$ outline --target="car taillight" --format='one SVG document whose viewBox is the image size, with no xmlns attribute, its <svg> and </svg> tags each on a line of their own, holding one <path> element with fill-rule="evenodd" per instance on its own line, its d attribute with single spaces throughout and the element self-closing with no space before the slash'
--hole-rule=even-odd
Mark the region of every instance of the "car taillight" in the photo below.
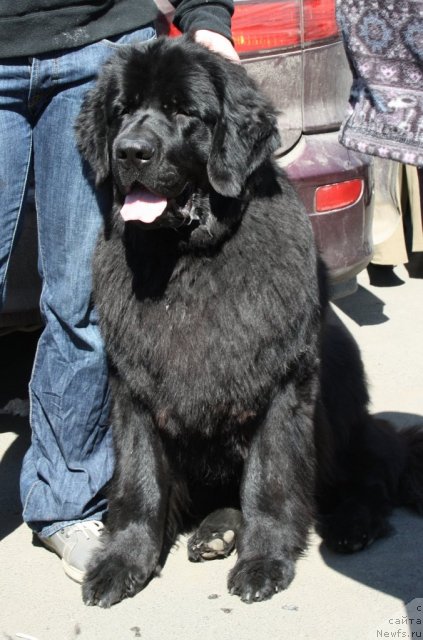
<svg viewBox="0 0 423 640">
<path fill-rule="evenodd" d="M 253 52 L 262 53 L 305 45 L 332 38 L 337 36 L 338 32 L 335 13 L 335 0 L 296 0 L 260 1 L 247 0 L 235 2 L 234 15 L 232 21 L 232 30 L 235 47 L 240 54 Z M 301 9 L 303 14 L 301 18 Z"/>
<path fill-rule="evenodd" d="M 360 178 L 347 181 L 341 182 L 318 187 L 315 194 L 315 210 L 318 214 L 350 206 L 357 202 L 363 193 L 364 183 Z"/>
<path fill-rule="evenodd" d="M 301 39 L 300 0 L 242 0 L 236 3 L 232 20 L 232 35 L 237 53 L 266 52 L 299 46 Z M 179 30 L 171 24 L 169 35 L 174 36 L 180 35 Z"/>
<path fill-rule="evenodd" d="M 232 33 L 236 51 L 241 54 L 251 54 L 274 53 L 280 50 L 292 48 L 297 48 L 302 45 L 308 46 L 313 43 L 334 38 L 338 33 L 335 14 L 335 0 L 237 0 L 235 4 L 234 14 L 232 20 Z M 174 36 L 181 34 L 175 27 L 171 25 L 169 35 Z"/>
<path fill-rule="evenodd" d="M 337 36 L 338 30 L 336 19 L 336 11 L 335 0 L 305 0 L 304 5 L 304 44 L 310 44 L 320 40 L 325 40 Z"/>
<path fill-rule="evenodd" d="M 235 4 L 235 9 L 232 21 L 232 31 L 235 47 L 239 54 L 256 51 L 262 52 L 285 48 L 298 46 L 301 41 L 300 16 L 299 2 L 295 0 L 279 1 L 272 2 L 240 2 Z"/>
</svg>

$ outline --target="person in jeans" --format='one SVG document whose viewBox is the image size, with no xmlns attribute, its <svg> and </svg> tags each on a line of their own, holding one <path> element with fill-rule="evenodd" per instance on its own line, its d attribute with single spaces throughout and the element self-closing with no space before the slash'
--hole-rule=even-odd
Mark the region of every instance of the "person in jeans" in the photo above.
<svg viewBox="0 0 423 640">
<path fill-rule="evenodd" d="M 66 574 L 80 583 L 83 579 L 87 560 L 98 543 L 107 502 L 102 491 L 113 471 L 113 447 L 108 423 L 109 409 L 107 362 L 98 328 L 96 312 L 91 303 L 91 262 L 93 249 L 102 223 L 102 212 L 110 205 L 107 189 L 96 190 L 76 147 L 74 125 L 85 94 L 94 81 L 100 66 L 122 45 L 141 42 L 156 37 L 155 25 L 161 14 L 153 0 L 87 0 L 82 4 L 76 0 L 22 0 L 18 3 L 2 3 L 0 10 L 0 292 L 4 298 L 5 282 L 10 255 L 16 242 L 30 174 L 34 176 L 39 242 L 39 268 L 42 278 L 41 310 L 45 324 L 37 349 L 30 385 L 30 415 L 32 443 L 24 459 L 21 477 L 21 494 L 24 519 L 45 545 L 61 556 Z M 233 59 L 237 57 L 230 41 L 230 20 L 233 9 L 232 0 L 175 0 L 174 23 L 183 31 L 191 30 L 197 40 Z"/>
</svg>

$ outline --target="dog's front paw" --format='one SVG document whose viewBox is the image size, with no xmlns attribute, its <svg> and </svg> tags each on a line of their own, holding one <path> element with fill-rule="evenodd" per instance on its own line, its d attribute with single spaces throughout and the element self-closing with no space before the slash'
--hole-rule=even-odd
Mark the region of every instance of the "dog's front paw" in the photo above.
<svg viewBox="0 0 423 640">
<path fill-rule="evenodd" d="M 245 560 L 240 559 L 230 573 L 228 580 L 228 587 L 231 594 L 240 596 L 241 600 L 247 603 L 257 602 L 271 598 L 276 592 L 286 589 L 293 579 L 295 572 L 295 563 L 290 560 L 267 558 L 254 558 Z"/>
<path fill-rule="evenodd" d="M 129 560 L 120 554 L 101 551 L 94 555 L 87 570 L 82 589 L 83 602 L 87 605 L 96 605 L 104 608 L 108 608 L 128 597 L 132 597 L 142 590 L 149 578 L 151 573 L 143 566 L 142 561 L 134 562 Z"/>
</svg>

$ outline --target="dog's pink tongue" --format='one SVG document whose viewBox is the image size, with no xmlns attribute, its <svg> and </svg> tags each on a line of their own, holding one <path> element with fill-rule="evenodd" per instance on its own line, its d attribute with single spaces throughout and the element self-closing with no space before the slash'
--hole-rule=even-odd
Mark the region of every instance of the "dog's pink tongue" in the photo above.
<svg viewBox="0 0 423 640">
<path fill-rule="evenodd" d="M 120 213 L 122 217 L 125 221 L 138 220 L 148 224 L 156 220 L 163 212 L 167 205 L 167 199 L 163 198 L 152 193 L 141 189 L 135 189 L 125 197 L 125 201 Z"/>
</svg>

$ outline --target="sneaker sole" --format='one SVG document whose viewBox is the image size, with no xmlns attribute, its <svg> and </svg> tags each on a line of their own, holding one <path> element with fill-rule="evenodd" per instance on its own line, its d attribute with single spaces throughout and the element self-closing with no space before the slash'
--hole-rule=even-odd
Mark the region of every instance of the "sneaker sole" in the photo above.
<svg viewBox="0 0 423 640">
<path fill-rule="evenodd" d="M 86 573 L 74 567 L 68 563 L 66 561 L 63 557 L 61 560 L 65 574 L 74 581 L 82 585 Z"/>
<path fill-rule="evenodd" d="M 60 555 L 53 545 L 50 544 L 46 538 L 39 537 L 44 546 L 50 551 L 55 553 L 61 560 L 64 571 L 67 576 L 77 583 L 82 584 L 86 573 L 82 571 L 71 565 L 62 557 Z"/>
</svg>

